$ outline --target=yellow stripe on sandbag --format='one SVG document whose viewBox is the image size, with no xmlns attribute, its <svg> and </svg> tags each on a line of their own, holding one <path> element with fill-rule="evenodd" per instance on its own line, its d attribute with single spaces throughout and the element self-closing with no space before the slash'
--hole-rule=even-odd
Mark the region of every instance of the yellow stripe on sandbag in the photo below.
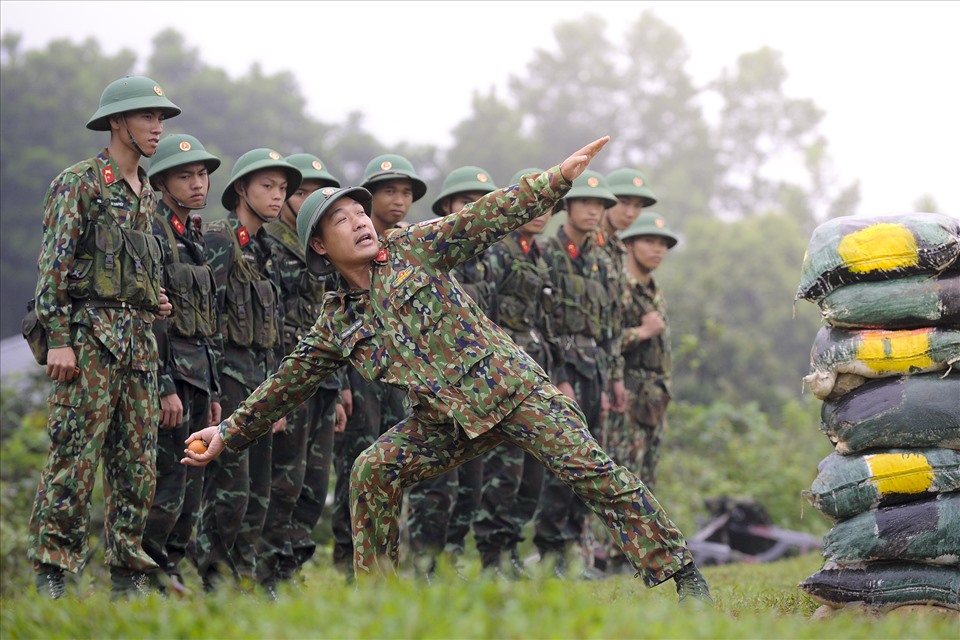
<svg viewBox="0 0 960 640">
<path fill-rule="evenodd" d="M 877 454 L 865 456 L 865 460 L 870 471 L 872 482 L 880 495 L 899 494 L 916 494 L 928 491 L 932 484 L 935 476 L 933 470 L 924 455 L 895 453 L 897 454 Z"/>
<path fill-rule="evenodd" d="M 838 254 L 852 273 L 868 273 L 874 271 L 890 271 L 919 265 L 919 254 L 916 240 L 912 232 L 903 224 L 879 223 L 846 235 L 838 244 Z"/>
<path fill-rule="evenodd" d="M 933 366 L 934 362 L 931 357 L 930 338 L 933 328 L 924 328 L 908 331 L 862 331 L 857 348 L 856 358 L 872 371 L 903 372 L 908 374 L 913 368 L 922 369 Z"/>
</svg>

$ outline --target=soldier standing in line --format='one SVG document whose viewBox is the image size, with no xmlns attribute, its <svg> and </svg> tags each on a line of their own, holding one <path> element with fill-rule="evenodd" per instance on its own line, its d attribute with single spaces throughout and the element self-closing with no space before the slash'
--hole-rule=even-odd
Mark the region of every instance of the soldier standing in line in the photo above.
<svg viewBox="0 0 960 640">
<path fill-rule="evenodd" d="M 202 486 L 202 470 L 185 467 L 179 463 L 184 438 L 192 432 L 220 421 L 219 376 L 214 364 L 221 359 L 221 341 L 213 271 L 206 263 L 201 219 L 196 212 L 206 207 L 211 175 L 221 165 L 220 159 L 209 153 L 195 136 L 175 134 L 161 138 L 147 174 L 151 185 L 163 196 L 153 223 L 153 232 L 164 249 L 164 283 L 174 309 L 170 317 L 153 323 L 160 356 L 159 385 L 161 413 L 156 462 L 157 487 L 143 536 L 143 548 L 170 577 L 170 587 L 182 592 L 183 582 L 178 563 L 183 557 L 194 527 Z"/>
<path fill-rule="evenodd" d="M 611 172 L 607 177 L 608 186 L 617 199 L 617 204 L 605 211 L 600 225 L 601 241 L 597 243 L 606 253 L 613 268 L 608 283 L 610 298 L 613 302 L 613 312 L 608 318 L 614 332 L 622 333 L 623 322 L 622 293 L 626 287 L 625 265 L 626 247 L 616 234 L 627 228 L 640 214 L 644 206 L 649 206 L 656 202 L 656 198 L 650 190 L 645 176 L 638 170 L 623 168 Z M 626 392 L 619 397 L 621 403 L 613 402 L 603 418 L 601 431 L 597 439 L 614 460 L 629 467 L 632 471 L 639 472 L 639 468 L 632 466 L 632 459 L 622 456 L 624 439 L 624 415 L 627 399 Z M 601 539 L 594 552 L 602 557 L 606 566 L 625 562 L 613 542 L 601 532 Z M 619 371 L 623 369 L 622 357 L 615 362 Z"/>
<path fill-rule="evenodd" d="M 677 243 L 677 237 L 672 233 L 663 217 L 650 210 L 641 214 L 631 226 L 619 234 L 627 247 L 626 272 L 627 286 L 621 295 L 624 312 L 623 352 L 625 360 L 625 379 L 628 391 L 628 407 L 623 442 L 616 445 L 622 452 L 622 463 L 637 471 L 648 487 L 654 487 L 661 441 L 666 425 L 666 410 L 671 398 L 670 390 L 671 368 L 670 337 L 666 303 L 662 291 L 655 282 L 653 274 L 667 254 Z"/>
<path fill-rule="evenodd" d="M 65 169 L 52 182 L 46 195 L 34 306 L 38 323 L 45 329 L 46 373 L 53 381 L 47 429 L 51 442 L 37 491 L 29 526 L 29 557 L 34 565 L 38 593 L 57 600 L 68 592 L 64 572 L 81 572 L 88 550 L 91 495 L 98 466 L 103 460 L 105 489 L 106 563 L 110 568 L 113 597 L 139 593 L 160 569 L 142 547 L 142 538 L 156 484 L 156 434 L 160 406 L 157 382 L 157 347 L 151 324 L 157 315 L 167 316 L 172 308 L 161 288 L 162 249 L 150 230 L 158 202 L 139 160 L 154 155 L 166 120 L 181 113 L 154 80 L 143 76 L 128 76 L 112 82 L 103 91 L 98 109 L 85 125 L 92 131 L 110 131 L 110 144 L 95 156 Z"/>
<path fill-rule="evenodd" d="M 609 287 L 613 267 L 603 247 L 606 238 L 598 228 L 605 209 L 616 204 L 616 199 L 608 189 L 605 178 L 596 171 L 585 170 L 561 202 L 567 213 L 567 218 L 555 237 L 549 238 L 544 247 L 544 259 L 549 266 L 556 300 L 555 331 L 563 353 L 563 366 L 555 369 L 553 379 L 559 389 L 576 401 L 586 416 L 586 423 L 596 438 L 602 431 L 603 414 L 609 409 L 608 388 L 623 391 L 622 368 L 616 366 L 619 350 L 618 336 L 613 328 L 614 306 Z M 570 488 L 553 476 L 546 476 L 535 518 L 535 542 L 542 560 L 553 565 L 558 575 L 566 575 L 567 554 L 573 544 L 585 544 L 586 508 Z M 592 577 L 590 564 L 582 577 Z M 623 397 L 618 397 L 615 404 L 623 403 Z"/>
<path fill-rule="evenodd" d="M 290 580 L 303 564 L 313 556 L 316 546 L 311 536 L 321 517 L 329 485 L 335 429 L 344 430 L 346 415 L 340 400 L 341 378 L 340 374 L 321 383 L 318 392 L 288 416 L 285 429 L 273 435 L 272 480 L 269 506 L 258 547 L 257 580 L 272 598 L 276 597 L 276 583 Z M 285 160 L 301 171 L 301 184 L 285 202 L 279 219 L 265 224 L 266 240 L 273 254 L 273 261 L 279 273 L 284 313 L 283 334 L 285 346 L 289 349 L 296 345 L 317 319 L 323 294 L 332 288 L 332 277 L 314 275 L 307 269 L 304 251 L 296 233 L 297 214 L 303 201 L 314 191 L 327 186 L 340 187 L 340 182 L 325 169 L 320 159 L 308 153 L 289 155 Z"/>
<path fill-rule="evenodd" d="M 246 396 L 262 382 L 284 354 L 282 339 L 282 303 L 279 297 L 279 280 L 262 225 L 279 217 L 285 200 L 295 192 L 301 180 L 300 171 L 273 149 L 259 148 L 245 153 L 237 159 L 220 201 L 228 213 L 225 218 L 208 223 L 205 231 L 206 257 L 214 271 L 223 340 L 223 361 L 220 367 L 221 404 L 225 414 L 233 411 Z M 272 438 L 268 435 L 254 449 L 219 459 L 205 471 L 197 540 L 197 567 L 206 592 L 215 589 L 227 569 L 236 580 L 254 580 L 256 546 L 268 507 L 272 468 L 271 455 Z M 273 431 L 284 429 L 286 416 L 279 416 L 273 423 Z"/>
<path fill-rule="evenodd" d="M 497 304 L 496 318 L 499 326 L 549 374 L 562 363 L 562 355 L 549 322 L 553 304 L 553 286 L 549 278 L 549 269 L 542 256 L 535 236 L 542 233 L 551 216 L 551 211 L 525 224 L 488 249 L 484 254 L 484 262 Z M 531 520 L 536 510 L 544 475 L 544 467 L 534 456 L 513 444 L 506 443 L 491 450 L 483 456 L 483 483 L 480 503 L 473 522 L 474 536 L 483 569 L 513 580 L 527 576 L 518 553 L 522 527 Z M 530 168 L 517 172 L 510 181 L 517 185 L 525 175 L 542 173 L 542 169 Z"/>
<path fill-rule="evenodd" d="M 402 391 L 383 382 L 367 380 L 350 365 L 347 369 L 347 386 L 351 392 L 352 407 L 344 432 L 335 438 L 334 466 L 336 474 L 334 509 L 332 517 L 332 526 L 334 538 L 333 560 L 335 566 L 349 577 L 353 575 L 353 545 L 350 521 L 349 481 L 351 468 L 356 458 L 384 432 L 402 419 L 407 412 Z M 427 185 L 416 173 L 408 158 L 395 154 L 383 154 L 372 159 L 365 168 L 362 184 L 372 195 L 370 217 L 379 237 L 386 237 L 390 231 L 402 225 L 412 205 L 426 194 Z"/>
<path fill-rule="evenodd" d="M 454 565 L 465 550 L 465 541 L 480 499 L 483 476 L 483 458 L 478 456 L 461 466 L 429 480 L 413 485 L 408 492 L 408 512 L 407 521 L 411 548 L 417 573 L 429 580 L 435 570 L 437 556 L 444 551 L 449 554 Z M 432 212 L 439 217 L 459 211 L 465 206 L 497 188 L 486 170 L 475 166 L 464 166 L 451 171 L 443 182 L 440 193 L 432 204 Z M 494 307 L 493 290 L 487 277 L 481 253 L 454 268 L 451 273 L 485 314 L 490 318 Z"/>
<path fill-rule="evenodd" d="M 413 412 L 358 457 L 351 474 L 351 496 L 356 572 L 367 574 L 394 574 L 399 556 L 399 515 L 404 487 L 444 472 L 506 441 L 518 444 L 559 475 L 604 519 L 648 587 L 674 577 L 681 603 L 691 599 L 711 604 L 708 586 L 697 569 L 683 537 L 639 479 L 610 460 L 591 435 L 576 404 L 552 384 L 542 369 L 480 310 L 448 271 L 554 206 L 609 138 L 604 137 L 582 148 L 551 170 L 526 177 L 519 185 L 492 192 L 453 215 L 409 227 L 379 240 L 369 218 L 370 194 L 364 188 L 321 189 L 304 202 L 297 228 L 312 270 L 328 262 L 341 273 L 343 285 L 337 295 L 324 298 L 325 310 L 312 329 L 275 372 L 222 424 L 190 435 L 211 443 L 203 455 L 185 449 L 184 465 L 206 465 L 226 448 L 242 451 L 270 430 L 270 424 L 314 393 L 320 381 L 348 360 L 368 379 L 380 379 L 408 390 Z"/>
</svg>

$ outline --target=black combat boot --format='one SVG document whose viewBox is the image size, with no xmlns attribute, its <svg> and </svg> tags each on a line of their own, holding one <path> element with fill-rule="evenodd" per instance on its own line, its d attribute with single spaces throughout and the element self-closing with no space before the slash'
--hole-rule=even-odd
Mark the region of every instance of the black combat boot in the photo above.
<svg viewBox="0 0 960 640">
<path fill-rule="evenodd" d="M 36 588 L 38 593 L 43 596 L 54 600 L 59 599 L 67 595 L 67 589 L 63 569 L 52 565 L 45 564 L 41 564 L 37 570 L 36 579 Z"/>
<path fill-rule="evenodd" d="M 701 606 L 713 607 L 714 602 L 710 594 L 709 587 L 705 579 L 695 564 L 691 562 L 685 566 L 673 576 L 679 597 L 678 602 L 682 604 L 687 603 L 697 604 Z"/>
<path fill-rule="evenodd" d="M 137 598 L 146 596 L 158 591 L 158 581 L 155 575 L 140 571 L 111 567 L 111 600 L 125 599 L 131 597 Z"/>
</svg>

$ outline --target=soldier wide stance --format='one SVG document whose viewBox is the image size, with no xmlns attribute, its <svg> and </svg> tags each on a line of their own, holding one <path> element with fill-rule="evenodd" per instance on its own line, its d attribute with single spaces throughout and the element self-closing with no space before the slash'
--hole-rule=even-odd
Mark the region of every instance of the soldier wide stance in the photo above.
<svg viewBox="0 0 960 640">
<path fill-rule="evenodd" d="M 492 192 L 453 215 L 395 231 L 379 241 L 368 216 L 369 192 L 361 188 L 321 189 L 305 201 L 298 233 L 308 250 L 308 263 L 315 269 L 328 260 L 344 279 L 344 288 L 325 298 L 325 308 L 315 325 L 275 372 L 223 424 L 190 435 L 210 443 L 207 452 L 199 455 L 185 450 L 184 464 L 202 465 L 216 458 L 227 447 L 241 451 L 270 429 L 270 424 L 313 393 L 321 380 L 349 361 L 368 379 L 379 379 L 407 390 L 413 413 L 383 435 L 356 460 L 351 475 L 354 562 L 357 574 L 394 573 L 398 558 L 399 516 L 403 488 L 442 473 L 508 440 L 533 454 L 552 472 L 563 478 L 607 524 L 649 587 L 675 576 L 680 597 L 709 600 L 709 591 L 680 533 L 638 477 L 611 461 L 590 434 L 577 405 L 553 386 L 539 365 L 492 323 L 449 275 L 449 270 L 555 205 L 609 138 L 605 137 L 591 143 L 549 171 L 527 177 L 518 185 Z"/>
<path fill-rule="evenodd" d="M 128 76 L 112 82 L 102 93 L 99 107 L 85 126 L 93 131 L 110 131 L 110 144 L 94 157 L 71 166 L 54 179 L 47 192 L 35 299 L 38 321 L 46 329 L 46 374 L 53 380 L 47 429 L 51 442 L 30 520 L 29 556 L 37 572 L 36 587 L 41 594 L 57 599 L 67 592 L 64 573 L 82 570 L 88 550 L 91 497 L 99 464 L 103 460 L 106 504 L 106 563 L 110 566 L 112 590 L 115 596 L 138 591 L 159 567 L 142 549 L 141 540 L 155 488 L 156 429 L 159 418 L 156 341 L 151 327 L 156 314 L 168 315 L 171 307 L 161 289 L 161 249 L 150 228 L 158 202 L 139 161 L 155 154 L 165 119 L 181 113 L 154 80 L 141 76 Z"/>
</svg>

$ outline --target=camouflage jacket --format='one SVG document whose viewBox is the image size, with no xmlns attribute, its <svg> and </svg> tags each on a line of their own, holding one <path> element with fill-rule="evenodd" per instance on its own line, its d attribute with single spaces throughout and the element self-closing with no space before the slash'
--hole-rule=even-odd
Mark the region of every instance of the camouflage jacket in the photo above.
<svg viewBox="0 0 960 640">
<path fill-rule="evenodd" d="M 322 297 L 325 292 L 333 289 L 336 278 L 329 276 L 317 276 L 309 271 L 306 264 L 304 251 L 295 230 L 281 220 L 276 220 L 262 226 L 266 233 L 264 237 L 272 255 L 272 259 L 279 277 L 280 293 L 284 307 L 284 342 L 287 348 L 293 348 L 315 322 L 322 308 Z M 327 389 L 341 389 L 341 376 L 345 373 L 325 380 L 319 387 Z"/>
<path fill-rule="evenodd" d="M 554 313 L 554 329 L 563 351 L 565 363 L 587 377 L 600 376 L 602 384 L 623 379 L 620 339 L 620 328 L 615 325 L 617 318 L 611 292 L 611 280 L 614 270 L 610 258 L 602 248 L 605 238 L 601 231 L 590 237 L 578 248 L 561 227 L 555 237 L 549 238 L 544 247 L 544 258 L 550 269 L 551 279 L 555 286 L 556 309 Z M 567 372 L 558 369 L 554 381 L 558 383 L 567 381 Z"/>
<path fill-rule="evenodd" d="M 205 391 L 216 401 L 219 396 L 219 375 L 215 364 L 222 360 L 222 340 L 219 334 L 208 337 L 188 338 L 171 334 L 168 330 L 169 320 L 163 319 L 154 322 L 154 330 L 157 340 L 159 355 L 159 384 L 161 396 L 176 393 L 174 380 L 179 380 Z M 165 265 L 169 265 L 173 260 L 198 266 L 206 265 L 201 217 L 188 213 L 186 224 L 181 223 L 173 210 L 161 200 L 153 224 L 153 234 L 158 237 L 164 250 Z M 174 306 L 173 315 L 182 312 Z M 171 236 L 176 246 L 171 246 Z M 165 277 L 170 276 L 168 267 Z M 172 288 L 167 284 L 167 292 Z"/>
<path fill-rule="evenodd" d="M 73 270 L 75 253 L 87 223 L 96 221 L 100 213 L 99 201 L 101 196 L 107 209 L 122 227 L 148 233 L 157 207 L 156 194 L 149 188 L 146 174 L 142 168 L 137 168 L 142 187 L 140 195 L 135 194 L 105 147 L 95 158 L 87 159 L 64 170 L 52 182 L 46 195 L 41 249 L 38 261 L 38 280 L 35 293 L 36 311 L 39 323 L 47 329 L 48 348 L 72 346 L 71 325 L 82 325 L 120 361 L 130 356 L 133 370 L 149 371 L 157 369 L 157 345 L 152 329 L 154 313 L 139 309 L 75 306 L 68 292 L 69 276 Z M 101 194 L 101 183 L 106 191 Z"/>
<path fill-rule="evenodd" d="M 622 293 L 627 286 L 625 262 L 627 251 L 625 243 L 615 235 L 608 234 L 603 229 L 597 229 L 597 244 L 607 256 L 612 268 L 608 282 L 608 287 L 610 298 L 613 303 L 610 312 L 609 322 L 612 332 L 619 344 L 610 352 L 611 366 L 614 379 L 622 379 L 624 374 L 615 372 L 624 372 L 624 362 L 622 352 L 622 337 L 623 317 Z"/>
<path fill-rule="evenodd" d="M 638 282 L 630 272 L 625 270 L 626 285 L 621 296 L 621 302 L 623 309 L 623 350 L 626 377 L 639 378 L 658 377 L 668 384 L 671 374 L 670 334 L 666 303 L 663 295 L 652 277 L 648 285 Z M 645 340 L 637 338 L 637 328 L 641 325 L 643 315 L 651 311 L 659 312 L 667 326 L 658 336 Z"/>
<path fill-rule="evenodd" d="M 365 380 L 379 380 L 405 389 L 413 411 L 425 422 L 437 424 L 455 423 L 471 438 L 487 432 L 522 402 L 534 386 L 549 382 L 543 370 L 477 307 L 448 272 L 520 226 L 550 209 L 570 188 L 556 167 L 512 186 L 486 195 L 455 214 L 390 232 L 382 240 L 381 249 L 371 265 L 371 289 L 344 289 L 324 296 L 324 311 L 313 328 L 273 374 L 220 427 L 226 446 L 236 449 L 246 447 L 270 428 L 270 424 L 315 392 L 318 383 L 346 361 L 354 365 Z"/>
<path fill-rule="evenodd" d="M 273 282 L 279 299 L 279 278 L 265 240 L 266 232 L 261 228 L 255 236 L 250 236 L 234 211 L 230 211 L 221 223 L 209 223 L 204 231 L 205 253 L 208 263 L 213 269 L 217 286 L 217 297 L 221 318 L 226 318 L 226 286 L 231 270 L 235 268 L 235 250 L 230 233 L 234 234 L 241 246 L 242 255 L 249 265 Z M 279 359 L 284 354 L 282 335 L 275 349 L 239 347 L 230 343 L 226 336 L 225 321 L 221 323 L 221 333 L 224 337 L 223 346 L 223 362 L 218 364 L 219 374 L 229 376 L 249 388 L 255 388 L 274 370 Z M 281 315 L 277 326 L 282 326 L 282 305 L 280 305 Z"/>
<path fill-rule="evenodd" d="M 549 268 L 543 258 L 536 239 L 525 236 L 516 230 L 483 253 L 486 270 L 494 290 L 496 309 L 493 315 L 489 314 L 512 339 L 523 348 L 552 376 L 555 369 L 562 367 L 563 356 L 551 324 L 551 314 L 554 306 L 553 287 L 549 274 Z"/>
</svg>

